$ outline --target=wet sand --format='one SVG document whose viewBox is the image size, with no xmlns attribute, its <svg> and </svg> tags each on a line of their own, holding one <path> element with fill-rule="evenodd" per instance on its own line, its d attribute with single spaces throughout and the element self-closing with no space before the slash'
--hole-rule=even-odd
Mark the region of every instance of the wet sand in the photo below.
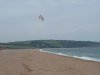
<svg viewBox="0 0 100 75">
<path fill-rule="evenodd" d="M 82 59 L 77 59 L 69 57 L 67 57 L 51 54 L 46 53 L 38 51 L 34 49 L 32 50 L 33 49 L 25 50 L 20 50 L 14 49 L 16 50 L 4 50 L 0 51 L 0 75 L 100 75 L 100 63 L 90 61 L 80 60 Z"/>
</svg>

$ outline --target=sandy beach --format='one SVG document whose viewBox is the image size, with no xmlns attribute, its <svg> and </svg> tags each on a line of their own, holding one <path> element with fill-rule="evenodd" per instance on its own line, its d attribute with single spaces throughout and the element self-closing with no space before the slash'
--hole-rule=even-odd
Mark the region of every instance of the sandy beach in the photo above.
<svg viewBox="0 0 100 75">
<path fill-rule="evenodd" d="M 50 54 L 38 51 L 34 49 L 25 50 L 15 49 L 16 50 L 12 49 L 14 50 L 4 50 L 0 51 L 0 75 L 100 75 L 100 63 L 96 62 L 88 61 L 83 60 L 69 57 L 66 57 L 58 55 Z"/>
</svg>

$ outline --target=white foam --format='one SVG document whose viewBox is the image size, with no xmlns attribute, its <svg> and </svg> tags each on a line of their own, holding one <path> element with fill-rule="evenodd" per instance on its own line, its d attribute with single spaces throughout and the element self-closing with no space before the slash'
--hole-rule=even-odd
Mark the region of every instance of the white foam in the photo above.
<svg viewBox="0 0 100 75">
<path fill-rule="evenodd" d="M 58 55 L 71 57 L 77 58 L 85 60 L 93 61 L 100 62 L 100 59 L 92 58 L 93 57 L 81 56 L 74 56 L 61 53 L 56 53 L 48 51 L 45 51 L 40 49 L 39 51 L 50 53 Z"/>
<path fill-rule="evenodd" d="M 92 58 L 92 57 L 80 56 L 82 57 L 77 56 L 73 56 L 73 57 L 81 59 L 94 61 L 99 62 L 100 62 L 100 59 Z"/>
<path fill-rule="evenodd" d="M 39 51 L 44 52 L 55 54 L 55 53 L 49 51 L 45 51 L 41 49 L 39 49 Z"/>
</svg>

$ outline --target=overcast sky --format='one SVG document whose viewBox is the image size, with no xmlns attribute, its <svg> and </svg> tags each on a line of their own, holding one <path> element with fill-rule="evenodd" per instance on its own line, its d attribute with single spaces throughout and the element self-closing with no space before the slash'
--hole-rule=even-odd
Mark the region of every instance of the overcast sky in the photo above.
<svg viewBox="0 0 100 75">
<path fill-rule="evenodd" d="M 0 0 L 0 42 L 8 42 L 15 41 L 34 40 L 55 39 L 70 40 L 84 40 L 95 41 L 99 41 L 100 43 L 100 0 Z M 41 22 L 38 18 L 38 17 L 40 14 L 44 17 L 45 21 Z"/>
</svg>

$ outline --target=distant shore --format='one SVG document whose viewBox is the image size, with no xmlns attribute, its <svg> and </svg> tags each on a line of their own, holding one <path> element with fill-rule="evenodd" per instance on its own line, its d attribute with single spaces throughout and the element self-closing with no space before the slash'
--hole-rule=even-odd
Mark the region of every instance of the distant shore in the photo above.
<svg viewBox="0 0 100 75">
<path fill-rule="evenodd" d="M 100 75 L 100 63 L 96 62 L 82 60 L 70 57 L 61 56 L 47 53 L 42 52 L 35 49 L 17 49 L 19 50 L 15 49 L 11 49 L 13 50 L 7 49 L 9 50 L 1 50 L 0 53 L 0 75 Z"/>
</svg>

